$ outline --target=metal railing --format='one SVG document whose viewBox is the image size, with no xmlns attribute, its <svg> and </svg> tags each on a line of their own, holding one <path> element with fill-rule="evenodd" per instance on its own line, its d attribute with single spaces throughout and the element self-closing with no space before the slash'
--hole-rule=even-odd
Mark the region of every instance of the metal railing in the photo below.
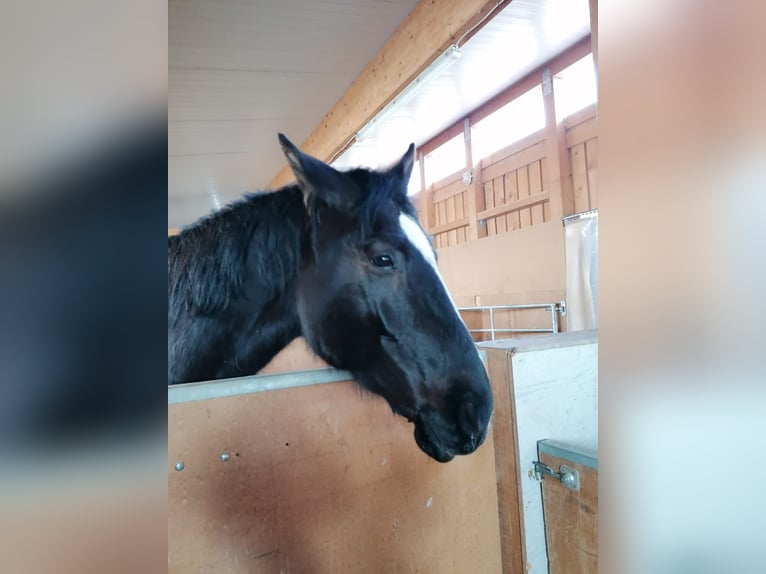
<svg viewBox="0 0 766 574">
<path fill-rule="evenodd" d="M 564 301 L 557 303 L 524 304 L 464 307 L 458 307 L 458 312 L 488 312 L 490 321 L 490 329 L 469 329 L 469 333 L 490 333 L 492 341 L 496 340 L 496 333 L 552 333 L 554 334 L 559 332 L 559 324 L 558 313 L 565 317 L 566 311 L 566 303 Z M 547 309 L 550 315 L 551 327 L 547 328 L 495 328 L 495 311 L 514 310 L 523 310 L 525 309 Z"/>
</svg>

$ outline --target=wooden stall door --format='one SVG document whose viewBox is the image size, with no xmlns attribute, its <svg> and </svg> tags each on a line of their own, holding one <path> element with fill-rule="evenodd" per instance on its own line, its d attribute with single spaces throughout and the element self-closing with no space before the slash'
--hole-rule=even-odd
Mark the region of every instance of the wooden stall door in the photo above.
<svg viewBox="0 0 766 574">
<path fill-rule="evenodd" d="M 543 479 L 542 484 L 546 537 L 550 574 L 596 574 L 598 570 L 598 471 L 596 465 L 573 452 L 574 456 L 569 456 L 560 450 L 557 456 L 545 451 L 541 447 L 538 460 L 555 471 L 559 471 L 562 465 L 576 470 L 579 475 L 579 489 L 575 490 L 566 487 L 561 481 L 547 477 Z"/>
<path fill-rule="evenodd" d="M 409 422 L 394 416 L 384 400 L 362 393 L 354 382 L 338 382 L 170 404 L 168 410 L 168 574 L 214 573 L 247 574 L 465 573 L 498 574 L 502 573 L 493 437 L 474 453 L 443 465 L 429 458 L 417 448 Z"/>
</svg>

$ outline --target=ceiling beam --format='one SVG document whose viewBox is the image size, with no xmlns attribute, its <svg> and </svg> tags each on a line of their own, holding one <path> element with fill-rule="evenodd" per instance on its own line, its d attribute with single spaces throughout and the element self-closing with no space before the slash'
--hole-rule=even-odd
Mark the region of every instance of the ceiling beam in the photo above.
<svg viewBox="0 0 766 574">
<path fill-rule="evenodd" d="M 350 144 L 355 134 L 440 54 L 468 32 L 475 33 L 478 28 L 474 29 L 501 0 L 421 0 L 354 81 L 335 105 L 300 146 L 301 150 L 325 161 L 329 161 Z M 295 179 L 286 164 L 272 181 L 271 187 L 277 188 Z M 507 5 L 512 0 L 504 0 Z"/>
</svg>

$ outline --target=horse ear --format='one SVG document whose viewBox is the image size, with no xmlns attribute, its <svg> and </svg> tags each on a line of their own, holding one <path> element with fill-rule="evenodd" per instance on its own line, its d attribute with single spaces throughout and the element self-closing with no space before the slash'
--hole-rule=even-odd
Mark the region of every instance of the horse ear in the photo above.
<svg viewBox="0 0 766 574">
<path fill-rule="evenodd" d="M 402 179 L 406 186 L 409 182 L 414 164 L 415 157 L 414 153 L 415 149 L 414 143 L 411 143 L 405 153 L 399 161 L 390 171 L 399 175 Z"/>
<path fill-rule="evenodd" d="M 306 205 L 311 205 L 316 197 L 332 208 L 345 213 L 352 213 L 358 205 L 361 199 L 361 191 L 355 183 L 349 177 L 316 158 L 302 152 L 280 132 L 278 137 L 283 151 L 290 167 L 293 172 L 304 195 L 304 201 Z"/>
</svg>

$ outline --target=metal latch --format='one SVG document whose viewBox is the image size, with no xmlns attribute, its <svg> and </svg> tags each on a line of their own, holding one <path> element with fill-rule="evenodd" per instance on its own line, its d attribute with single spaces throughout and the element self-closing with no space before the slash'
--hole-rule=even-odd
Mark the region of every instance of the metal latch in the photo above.
<svg viewBox="0 0 766 574">
<path fill-rule="evenodd" d="M 554 471 L 551 467 L 535 460 L 533 473 L 536 480 L 541 481 L 546 476 L 559 480 L 565 487 L 571 490 L 578 491 L 580 487 L 579 472 L 575 469 L 562 465 L 559 468 L 559 472 Z"/>
</svg>

